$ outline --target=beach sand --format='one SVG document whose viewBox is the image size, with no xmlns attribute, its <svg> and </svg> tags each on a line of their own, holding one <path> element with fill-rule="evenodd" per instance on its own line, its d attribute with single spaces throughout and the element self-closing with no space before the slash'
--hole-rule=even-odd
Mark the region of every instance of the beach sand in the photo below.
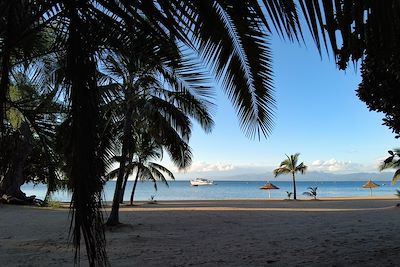
<svg viewBox="0 0 400 267">
<path fill-rule="evenodd" d="M 399 264 L 400 256 L 400 209 L 394 206 L 400 201 L 396 199 L 332 199 L 312 201 L 252 200 L 198 201 L 161 201 L 156 204 L 139 203 L 132 207 L 122 207 L 120 218 L 123 225 L 107 230 L 107 248 L 111 266 L 249 266 L 395 266 Z M 48 209 L 31 207 L 0 205 L 0 266 L 73 266 L 73 247 L 68 243 L 69 215 L 68 209 Z M 87 266 L 87 262 L 82 253 L 82 266 Z"/>
</svg>

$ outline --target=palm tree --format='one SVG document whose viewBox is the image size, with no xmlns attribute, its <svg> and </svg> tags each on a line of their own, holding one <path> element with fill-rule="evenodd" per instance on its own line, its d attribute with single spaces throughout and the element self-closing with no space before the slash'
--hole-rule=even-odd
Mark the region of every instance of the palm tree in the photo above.
<svg viewBox="0 0 400 267">
<path fill-rule="evenodd" d="M 297 199 L 296 196 L 296 188 L 295 173 L 299 172 L 302 174 L 304 174 L 307 168 L 307 167 L 303 162 L 299 164 L 298 163 L 298 158 L 300 154 L 296 152 L 296 154 L 290 156 L 286 155 L 287 159 L 281 162 L 281 163 L 279 167 L 273 171 L 275 177 L 276 177 L 283 174 L 290 174 L 292 175 L 293 187 L 293 195 L 295 200 Z"/>
<path fill-rule="evenodd" d="M 132 190 L 130 198 L 130 205 L 133 205 L 134 194 L 138 180 L 150 180 L 154 182 L 155 189 L 157 190 L 157 186 L 156 182 L 160 181 L 164 183 L 168 186 L 168 183 L 166 179 L 168 177 L 173 180 L 175 179 L 173 173 L 166 168 L 159 164 L 149 161 L 152 160 L 161 160 L 163 153 L 163 148 L 152 138 L 148 135 L 144 133 L 138 135 L 135 141 L 137 143 L 135 156 L 136 160 L 131 162 L 130 168 L 132 169 L 136 167 L 136 176 Z"/>
<path fill-rule="evenodd" d="M 121 155 L 117 157 L 120 166 L 111 173 L 118 173 L 111 214 L 107 221 L 107 225 L 115 225 L 119 223 L 118 213 L 119 204 L 122 200 L 129 172 L 127 168 L 141 144 L 135 144 L 134 137 L 139 129 L 147 129 L 147 136 L 153 132 L 152 127 L 156 129 L 153 137 L 160 141 L 159 145 L 164 146 L 173 160 L 179 168 L 185 168 L 191 161 L 190 149 L 187 145 L 191 131 L 191 125 L 189 117 L 195 119 L 206 132 L 210 132 L 213 122 L 208 110 L 210 105 L 206 98 L 207 92 L 199 96 L 192 95 L 191 92 L 198 93 L 200 89 L 197 84 L 201 79 L 201 74 L 194 84 L 189 78 L 181 74 L 180 69 L 174 65 L 180 64 L 180 59 L 176 58 L 173 66 L 160 56 L 157 62 L 153 62 L 150 55 L 144 54 L 136 55 L 129 48 L 126 52 L 119 54 L 108 54 L 103 62 L 107 76 L 114 83 L 104 86 L 104 88 L 119 88 L 116 103 L 112 102 L 115 112 L 119 114 L 119 132 L 121 149 Z M 175 49 L 166 47 L 173 53 L 178 53 Z M 159 57 L 155 50 L 152 56 Z M 105 94 L 110 94 L 106 89 Z"/>
<path fill-rule="evenodd" d="M 309 187 L 306 189 L 310 190 L 307 192 L 303 192 L 303 195 L 311 197 L 313 197 L 315 201 L 317 198 L 317 191 L 318 187 Z"/>
<path fill-rule="evenodd" d="M 133 205 L 134 194 L 138 180 L 148 180 L 153 181 L 156 191 L 157 189 L 157 181 L 161 181 L 168 186 L 167 178 L 174 180 L 175 178 L 172 172 L 166 168 L 159 164 L 151 161 L 152 160 L 161 160 L 163 156 L 163 147 L 141 129 L 135 136 L 134 140 L 135 144 L 135 154 L 131 161 L 127 163 L 126 170 L 128 174 L 133 174 L 136 170 L 136 174 L 130 198 L 130 205 Z M 107 178 L 112 178 L 110 177 L 116 176 L 119 170 L 117 169 L 109 173 Z M 124 191 L 128 176 L 126 176 L 124 182 L 123 191 Z"/>
</svg>

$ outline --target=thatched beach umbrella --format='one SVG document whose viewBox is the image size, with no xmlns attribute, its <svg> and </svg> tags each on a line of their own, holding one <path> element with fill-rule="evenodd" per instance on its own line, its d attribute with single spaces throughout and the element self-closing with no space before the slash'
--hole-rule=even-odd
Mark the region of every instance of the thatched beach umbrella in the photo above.
<svg viewBox="0 0 400 267">
<path fill-rule="evenodd" d="M 369 181 L 361 187 L 365 188 L 369 188 L 370 190 L 370 194 L 372 197 L 372 188 L 376 188 L 380 186 L 381 185 L 379 185 L 375 183 L 370 180 Z"/>
<path fill-rule="evenodd" d="M 278 189 L 280 188 L 276 186 L 269 182 L 267 184 L 259 188 L 262 190 L 267 190 L 269 194 L 269 198 L 271 198 L 271 195 L 270 190 L 273 190 Z"/>
</svg>

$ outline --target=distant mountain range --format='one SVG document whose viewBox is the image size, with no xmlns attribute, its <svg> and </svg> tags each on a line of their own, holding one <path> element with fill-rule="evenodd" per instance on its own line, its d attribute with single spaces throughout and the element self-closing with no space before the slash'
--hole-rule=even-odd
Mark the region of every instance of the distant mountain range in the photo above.
<svg viewBox="0 0 400 267">
<path fill-rule="evenodd" d="M 343 174 L 339 174 L 320 172 L 308 172 L 303 175 L 299 174 L 296 174 L 296 180 L 301 181 L 366 181 L 370 179 L 378 181 L 390 181 L 392 178 L 393 172 L 359 173 Z M 222 175 L 216 175 L 213 177 L 203 177 L 208 178 L 215 180 L 221 180 L 242 181 L 244 180 L 249 181 L 264 181 L 268 180 L 273 181 L 273 180 L 280 181 L 291 181 L 291 175 L 284 175 L 274 178 L 272 174 L 268 176 L 265 175 L 265 173 L 260 173 L 258 174 L 251 174 L 229 175 L 226 176 Z"/>
</svg>

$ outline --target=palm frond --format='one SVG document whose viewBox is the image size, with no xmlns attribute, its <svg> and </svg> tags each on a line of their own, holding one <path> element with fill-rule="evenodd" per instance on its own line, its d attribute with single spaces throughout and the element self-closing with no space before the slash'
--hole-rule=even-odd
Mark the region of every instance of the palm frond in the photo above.
<svg viewBox="0 0 400 267">
<path fill-rule="evenodd" d="M 168 96 L 168 100 L 169 100 L 176 104 L 181 111 L 189 116 L 199 123 L 199 124 L 206 133 L 209 133 L 213 130 L 214 122 L 209 111 L 209 103 L 200 100 L 193 95 L 186 91 L 183 92 L 166 92 Z"/>
<path fill-rule="evenodd" d="M 152 30 L 156 34 L 162 31 L 162 26 L 167 30 L 168 34 L 179 40 L 198 53 L 203 60 L 208 63 L 215 76 L 220 79 L 227 94 L 236 108 L 243 129 L 248 136 L 255 137 L 261 134 L 268 135 L 272 127 L 273 106 L 272 89 L 272 75 L 270 63 L 270 55 L 267 42 L 268 37 L 266 33 L 270 29 L 268 22 L 258 1 L 245 1 L 235 2 L 213 1 L 187 2 L 178 1 L 170 1 L 140 2 L 135 5 L 126 1 L 122 1 L 122 7 L 115 8 L 114 12 L 128 22 L 123 14 L 128 10 L 131 17 L 142 22 L 147 20 L 152 23 L 157 22 Z M 281 1 L 277 4 L 271 5 L 264 1 L 268 8 L 271 21 L 278 27 L 283 24 L 287 35 L 298 39 L 298 19 L 295 5 L 289 1 Z"/>
<path fill-rule="evenodd" d="M 212 101 L 215 95 L 215 89 L 211 85 L 213 82 L 210 74 L 206 70 L 206 65 L 200 61 L 198 57 L 196 57 L 192 50 L 178 43 L 177 44 L 180 53 L 178 58 L 179 60 L 172 65 L 168 63 L 166 64 L 162 64 L 158 69 L 161 75 L 174 91 L 181 92 L 189 92 L 190 94 L 200 98 L 207 102 L 208 106 L 212 105 L 211 101 Z"/>
<path fill-rule="evenodd" d="M 175 180 L 175 177 L 173 173 L 165 167 L 161 165 L 154 162 L 149 162 L 149 165 L 152 166 L 152 167 L 157 169 L 166 174 L 167 174 L 170 179 Z"/>
<path fill-rule="evenodd" d="M 381 55 L 392 53 L 398 45 L 398 23 L 393 23 L 400 21 L 399 10 L 400 12 L 400 3 L 395 0 L 386 1 L 384 5 L 375 1 L 355 1 L 347 0 L 343 1 L 331 0 L 300 0 L 300 5 L 316 44 L 319 50 L 323 44 L 326 48 L 329 41 L 333 53 L 340 68 L 345 69 L 349 61 L 356 61 L 364 57 L 366 50 L 370 52 L 379 50 Z M 373 42 L 368 38 L 374 38 Z"/>
<path fill-rule="evenodd" d="M 291 173 L 291 170 L 289 168 L 285 167 L 279 167 L 281 168 L 274 169 L 273 173 L 275 177 L 279 176 L 279 175 Z"/>
<path fill-rule="evenodd" d="M 306 189 L 310 190 L 307 192 L 303 192 L 303 195 L 309 196 L 310 197 L 314 197 L 312 198 L 316 199 L 318 193 L 317 192 L 318 187 L 309 187 Z"/>
<path fill-rule="evenodd" d="M 307 168 L 307 166 L 305 166 L 303 162 L 301 163 L 297 166 L 295 168 L 295 172 L 301 172 L 299 173 L 304 174 L 306 172 Z"/>
<path fill-rule="evenodd" d="M 392 178 L 392 184 L 395 184 L 400 178 L 400 169 L 399 169 L 397 170 L 396 170 Z"/>
<path fill-rule="evenodd" d="M 272 129 L 272 122 L 274 103 L 273 96 L 271 63 L 271 55 L 268 48 L 268 41 L 262 21 L 250 3 L 241 1 L 232 3 L 229 5 L 223 2 L 216 2 L 212 4 L 206 1 L 201 1 L 197 7 L 198 15 L 193 33 L 194 42 L 200 52 L 200 56 L 208 62 L 214 62 L 212 70 L 215 75 L 222 78 L 221 83 L 224 90 L 236 109 L 241 127 L 247 136 L 260 138 L 260 134 L 267 136 Z"/>
<path fill-rule="evenodd" d="M 152 104 L 146 106 L 153 110 L 147 110 L 155 116 L 159 117 L 160 119 L 163 118 L 164 123 L 166 123 L 175 129 L 175 130 L 181 137 L 185 142 L 189 141 L 191 134 L 191 129 L 192 125 L 190 120 L 188 116 L 174 105 L 166 101 L 164 101 L 159 98 L 153 97 L 148 101 Z"/>
<path fill-rule="evenodd" d="M 174 164 L 180 168 L 185 168 L 191 164 L 192 154 L 190 146 L 181 138 L 178 132 L 168 123 L 161 117 L 153 117 L 153 119 L 149 125 L 149 134 L 160 144 L 165 148 Z"/>
<path fill-rule="evenodd" d="M 157 181 L 161 181 L 163 183 L 168 187 L 169 187 L 168 181 L 167 180 L 162 172 L 156 168 L 149 164 L 148 167 L 150 171 L 152 174 L 152 179 L 155 184 Z"/>
<path fill-rule="evenodd" d="M 315 196 L 311 193 L 309 192 L 308 192 L 303 192 L 303 195 L 311 197 Z"/>
</svg>

